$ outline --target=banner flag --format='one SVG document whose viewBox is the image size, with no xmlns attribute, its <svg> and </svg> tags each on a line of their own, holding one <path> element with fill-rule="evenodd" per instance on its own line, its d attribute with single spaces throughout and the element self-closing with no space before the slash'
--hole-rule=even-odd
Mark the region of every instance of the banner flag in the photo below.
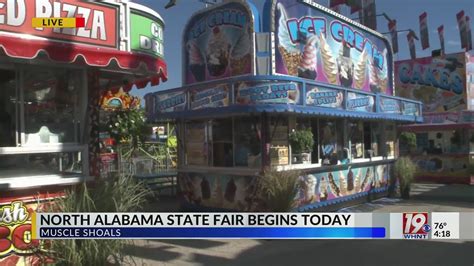
<svg viewBox="0 0 474 266">
<path fill-rule="evenodd" d="M 427 49 L 430 45 L 429 44 L 429 35 L 427 21 L 427 13 L 425 12 L 423 12 L 419 17 L 420 30 L 421 44 L 423 50 Z"/>
</svg>

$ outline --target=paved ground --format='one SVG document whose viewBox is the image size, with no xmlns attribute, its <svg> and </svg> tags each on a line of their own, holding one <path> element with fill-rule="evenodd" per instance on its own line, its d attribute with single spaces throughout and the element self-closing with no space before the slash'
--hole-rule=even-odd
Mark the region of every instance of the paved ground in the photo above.
<svg viewBox="0 0 474 266">
<path fill-rule="evenodd" d="M 139 265 L 299 265 L 427 265 L 457 266 L 465 265 L 474 266 L 474 241 L 465 242 L 461 241 L 363 240 L 210 240 L 140 240 L 128 246 L 126 252 L 134 258 L 129 263 Z M 410 200 L 390 199 L 381 199 L 373 202 L 339 210 L 343 212 L 372 212 L 437 211 L 474 212 L 474 186 L 458 185 L 416 184 L 412 191 L 413 196 Z M 153 205 L 157 211 L 174 211 L 177 207 L 176 202 L 164 198 L 160 203 Z"/>
</svg>

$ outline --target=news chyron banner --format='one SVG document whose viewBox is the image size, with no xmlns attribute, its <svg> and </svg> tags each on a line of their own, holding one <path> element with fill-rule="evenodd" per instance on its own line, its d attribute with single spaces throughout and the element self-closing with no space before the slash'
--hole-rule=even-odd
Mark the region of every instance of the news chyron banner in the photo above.
<svg viewBox="0 0 474 266">
<path fill-rule="evenodd" d="M 474 239 L 474 230 L 472 226 L 474 219 L 474 213 L 429 213 L 416 212 L 412 213 L 36 213 L 32 215 L 32 239 L 89 239 L 93 238 L 116 239 L 181 239 L 240 238 L 263 239 Z"/>
</svg>

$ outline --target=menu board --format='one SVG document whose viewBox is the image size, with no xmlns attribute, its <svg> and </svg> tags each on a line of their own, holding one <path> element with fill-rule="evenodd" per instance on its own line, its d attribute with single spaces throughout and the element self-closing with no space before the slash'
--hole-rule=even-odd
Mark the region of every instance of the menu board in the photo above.
<svg viewBox="0 0 474 266">
<path fill-rule="evenodd" d="M 190 98 L 190 106 L 191 110 L 195 110 L 200 109 L 207 108 L 224 107 L 229 105 L 229 94 L 230 90 L 228 84 L 220 84 L 210 87 L 208 86 L 201 88 L 197 88 L 192 90 Z"/>
<path fill-rule="evenodd" d="M 297 83 L 290 82 L 284 83 L 280 83 L 264 81 L 259 81 L 257 82 L 242 82 L 236 83 L 235 98 L 235 102 L 238 104 L 246 104 L 269 103 L 299 104 L 299 87 Z"/>
<path fill-rule="evenodd" d="M 306 98 L 305 96 L 306 105 L 309 106 L 327 107 L 331 108 L 342 109 L 344 101 L 344 94 L 342 90 L 339 90 L 327 88 L 322 88 L 318 86 L 309 85 L 307 87 Z"/>
<path fill-rule="evenodd" d="M 349 92 L 348 95 L 347 106 L 347 110 L 351 111 L 368 112 L 374 112 L 374 105 L 375 101 L 374 96 L 370 95 L 351 92 Z"/>
</svg>

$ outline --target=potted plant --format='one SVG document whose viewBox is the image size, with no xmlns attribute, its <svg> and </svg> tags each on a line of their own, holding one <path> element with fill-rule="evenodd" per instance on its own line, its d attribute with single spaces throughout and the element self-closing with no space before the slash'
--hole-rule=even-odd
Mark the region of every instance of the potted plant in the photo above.
<svg viewBox="0 0 474 266">
<path fill-rule="evenodd" d="M 408 157 L 399 157 L 395 163 L 393 169 L 393 173 L 395 177 L 399 180 L 399 184 L 401 197 L 405 199 L 409 199 L 410 194 L 411 184 L 413 182 L 414 178 L 417 168 L 416 164 L 412 162 L 412 160 Z"/>
<path fill-rule="evenodd" d="M 291 146 L 292 152 L 293 163 L 311 163 L 311 151 L 313 147 L 314 143 L 313 134 L 310 129 L 305 129 L 301 130 L 295 130 L 289 134 L 289 141 Z"/>
</svg>

